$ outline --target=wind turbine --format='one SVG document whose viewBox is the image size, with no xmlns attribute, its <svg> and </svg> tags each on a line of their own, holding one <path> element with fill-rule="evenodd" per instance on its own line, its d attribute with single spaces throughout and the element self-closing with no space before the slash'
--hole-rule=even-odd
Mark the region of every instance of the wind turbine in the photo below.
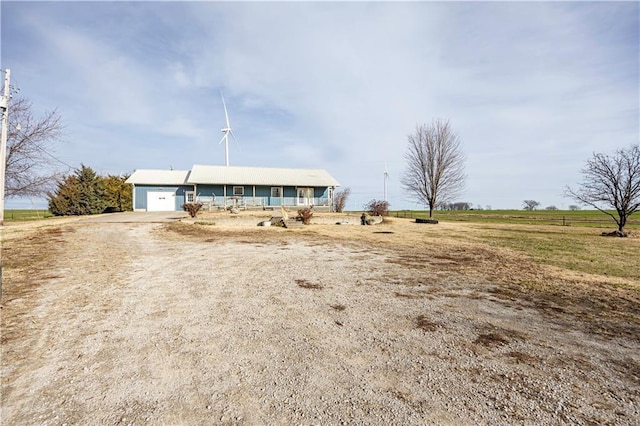
<svg viewBox="0 0 640 426">
<path fill-rule="evenodd" d="M 230 126 L 228 114 L 224 98 L 222 92 L 220 92 L 221 98 L 222 98 L 223 106 L 225 114 L 226 122 L 226 127 L 222 128 L 221 130 L 224 134 L 222 138 L 219 143 L 220 145 L 224 140 L 225 146 L 225 152 L 226 166 L 229 166 L 229 156 L 228 137 L 230 133 L 238 145 L 240 145 L 238 141 Z"/>
<path fill-rule="evenodd" d="M 387 199 L 387 183 L 389 178 L 389 174 L 387 170 L 387 166 L 385 162 L 384 177 L 384 200 L 386 203 Z"/>
</svg>

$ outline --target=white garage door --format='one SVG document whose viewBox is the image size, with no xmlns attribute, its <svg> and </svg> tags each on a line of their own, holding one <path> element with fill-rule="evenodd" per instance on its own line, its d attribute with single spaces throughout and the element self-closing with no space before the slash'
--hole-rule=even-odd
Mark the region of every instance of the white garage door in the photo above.
<svg viewBox="0 0 640 426">
<path fill-rule="evenodd" d="M 175 198 L 176 194 L 173 192 L 167 192 L 151 191 L 147 193 L 147 211 L 175 211 Z"/>
</svg>

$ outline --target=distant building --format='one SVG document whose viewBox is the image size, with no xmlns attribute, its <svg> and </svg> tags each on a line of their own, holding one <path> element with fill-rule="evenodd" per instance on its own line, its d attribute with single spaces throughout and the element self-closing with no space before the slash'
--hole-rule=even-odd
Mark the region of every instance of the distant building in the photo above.
<svg viewBox="0 0 640 426">
<path fill-rule="evenodd" d="M 233 206 L 244 208 L 292 207 L 311 206 L 330 209 L 333 204 L 334 189 L 340 185 L 327 171 L 320 169 L 295 169 L 251 167 L 193 165 L 192 170 L 136 170 L 125 182 L 133 185 L 133 206 L 135 211 L 179 211 L 184 203 L 201 202 L 209 209 Z"/>
</svg>

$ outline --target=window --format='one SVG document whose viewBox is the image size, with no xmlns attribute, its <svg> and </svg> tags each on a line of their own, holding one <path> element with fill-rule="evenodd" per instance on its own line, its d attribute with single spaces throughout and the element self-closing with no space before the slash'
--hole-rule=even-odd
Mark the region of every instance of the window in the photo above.
<svg viewBox="0 0 640 426">
<path fill-rule="evenodd" d="M 233 195 L 236 196 L 243 196 L 244 194 L 244 187 L 242 186 L 234 186 L 233 189 Z"/>
<path fill-rule="evenodd" d="M 188 203 L 193 203 L 195 200 L 195 195 L 194 191 L 186 191 L 185 194 L 185 202 Z"/>
<path fill-rule="evenodd" d="M 282 195 L 281 187 L 272 187 L 271 190 L 271 197 L 278 198 L 280 198 Z"/>
</svg>

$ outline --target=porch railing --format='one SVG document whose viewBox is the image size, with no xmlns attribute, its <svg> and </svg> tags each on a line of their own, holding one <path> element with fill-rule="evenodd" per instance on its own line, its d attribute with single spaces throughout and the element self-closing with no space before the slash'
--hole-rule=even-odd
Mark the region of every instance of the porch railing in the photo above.
<svg viewBox="0 0 640 426">
<path fill-rule="evenodd" d="M 247 208 L 282 207 L 299 207 L 322 206 L 330 206 L 330 201 L 328 197 L 322 197 L 306 198 L 302 199 L 297 197 L 264 197 L 242 196 L 229 196 L 225 197 L 209 196 L 197 196 L 195 201 L 203 203 L 205 209 L 232 207 L 234 206 L 242 209 Z"/>
</svg>

